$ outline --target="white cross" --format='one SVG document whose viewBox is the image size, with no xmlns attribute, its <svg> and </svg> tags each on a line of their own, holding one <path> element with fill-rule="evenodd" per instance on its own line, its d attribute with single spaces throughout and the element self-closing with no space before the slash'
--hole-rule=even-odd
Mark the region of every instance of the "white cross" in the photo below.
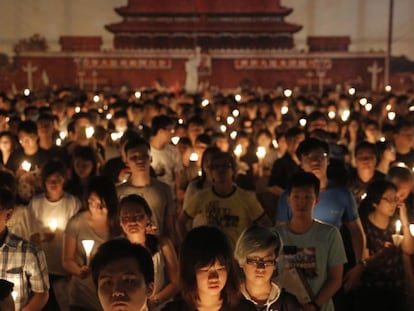
<svg viewBox="0 0 414 311">
<path fill-rule="evenodd" d="M 371 89 L 372 91 L 376 91 L 377 90 L 378 80 L 378 74 L 382 72 L 383 70 L 383 68 L 378 66 L 378 64 L 376 61 L 367 69 L 371 74 Z"/>
<path fill-rule="evenodd" d="M 28 89 L 31 90 L 33 89 L 33 73 L 38 70 L 36 66 L 32 66 L 32 64 L 29 60 L 26 67 L 23 66 L 22 69 L 24 72 L 28 72 L 27 73 Z"/>
</svg>

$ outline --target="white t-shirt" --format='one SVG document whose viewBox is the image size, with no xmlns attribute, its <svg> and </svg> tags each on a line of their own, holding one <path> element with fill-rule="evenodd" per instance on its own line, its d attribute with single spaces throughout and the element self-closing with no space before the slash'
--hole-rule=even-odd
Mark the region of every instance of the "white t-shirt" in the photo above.
<svg viewBox="0 0 414 311">
<path fill-rule="evenodd" d="M 169 185 L 171 189 L 174 199 L 175 197 L 175 186 L 176 188 L 175 180 L 176 172 L 183 170 L 183 166 L 181 160 L 180 155 L 176 147 L 170 144 L 168 144 L 161 150 L 156 149 L 151 146 L 151 154 L 152 158 L 151 165 L 156 175 L 157 179 Z"/>
<path fill-rule="evenodd" d="M 56 228 L 54 239 L 51 241 L 42 243 L 42 247 L 45 253 L 50 274 L 62 275 L 66 274 L 62 266 L 62 257 L 63 235 L 64 232 L 69 219 L 79 211 L 81 207 L 80 201 L 75 197 L 65 192 L 63 196 L 59 201 L 51 202 L 46 198 L 45 194 L 41 194 L 34 197 L 29 204 L 29 208 L 33 213 L 39 225 L 40 230 L 42 237 L 46 233 L 51 233 L 50 225 L 52 221 L 55 222 Z"/>
</svg>

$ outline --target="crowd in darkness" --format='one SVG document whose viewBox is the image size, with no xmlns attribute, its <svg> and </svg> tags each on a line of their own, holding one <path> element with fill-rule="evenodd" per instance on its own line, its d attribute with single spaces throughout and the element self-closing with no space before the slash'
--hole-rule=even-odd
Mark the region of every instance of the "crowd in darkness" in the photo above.
<svg viewBox="0 0 414 311">
<path fill-rule="evenodd" d="M 69 310 L 73 311 L 126 310 L 306 310 L 383 310 L 414 311 L 414 94 L 343 92 L 328 90 L 320 95 L 279 90 L 239 89 L 231 93 L 217 90 L 195 95 L 151 89 L 136 91 L 123 87 L 119 92 L 89 92 L 67 88 L 53 91 L 0 96 L 0 310 Z"/>
</svg>

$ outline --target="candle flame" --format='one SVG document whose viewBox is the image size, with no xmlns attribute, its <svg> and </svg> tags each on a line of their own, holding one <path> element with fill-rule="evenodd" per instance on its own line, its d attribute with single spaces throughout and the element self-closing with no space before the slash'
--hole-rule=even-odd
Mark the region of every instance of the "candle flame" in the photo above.
<svg viewBox="0 0 414 311">
<path fill-rule="evenodd" d="M 27 172 L 29 172 L 31 168 L 32 164 L 31 166 L 31 163 L 25 160 L 26 161 L 23 161 L 21 165 L 22 169 L 26 171 Z"/>
</svg>

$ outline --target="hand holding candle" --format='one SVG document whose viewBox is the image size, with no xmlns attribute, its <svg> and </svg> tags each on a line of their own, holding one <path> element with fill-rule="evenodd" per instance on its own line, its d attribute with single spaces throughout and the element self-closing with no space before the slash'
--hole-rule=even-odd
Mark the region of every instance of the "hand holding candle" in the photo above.
<svg viewBox="0 0 414 311">
<path fill-rule="evenodd" d="M 58 221 L 54 218 L 53 218 L 49 221 L 48 226 L 51 232 L 55 232 L 58 226 Z"/>
<path fill-rule="evenodd" d="M 399 234 L 401 233 L 401 221 L 399 220 L 397 220 L 395 225 L 396 229 L 396 234 L 393 234 L 392 237 L 393 243 L 397 248 L 400 245 L 403 239 L 403 235 Z"/>
</svg>

